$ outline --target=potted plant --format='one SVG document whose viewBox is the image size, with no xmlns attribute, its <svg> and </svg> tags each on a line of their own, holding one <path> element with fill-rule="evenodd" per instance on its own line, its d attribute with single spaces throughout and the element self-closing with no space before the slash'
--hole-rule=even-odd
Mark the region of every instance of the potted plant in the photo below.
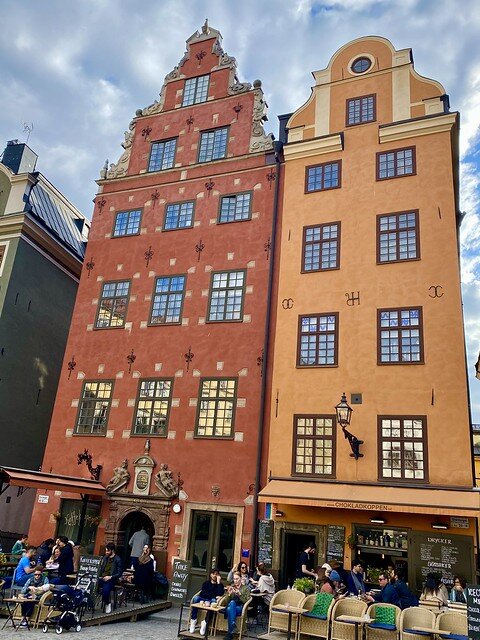
<svg viewBox="0 0 480 640">
<path fill-rule="evenodd" d="M 355 547 L 356 543 L 356 537 L 354 534 L 350 534 L 347 538 L 347 540 L 346 540 L 348 545 L 351 549 Z"/>
<path fill-rule="evenodd" d="M 307 595 L 315 591 L 315 585 L 313 580 L 309 578 L 297 578 L 293 584 L 293 588 Z"/>
</svg>

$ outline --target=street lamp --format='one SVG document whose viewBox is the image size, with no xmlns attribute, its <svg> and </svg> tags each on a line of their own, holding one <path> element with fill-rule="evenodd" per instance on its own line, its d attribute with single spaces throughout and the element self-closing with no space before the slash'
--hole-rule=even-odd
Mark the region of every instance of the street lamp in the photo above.
<svg viewBox="0 0 480 640">
<path fill-rule="evenodd" d="M 348 441 L 352 451 L 353 452 L 349 455 L 357 460 L 359 458 L 364 456 L 360 452 L 360 445 L 364 443 L 362 440 L 360 440 L 345 428 L 350 425 L 352 410 L 347 401 L 345 393 L 343 392 L 340 403 L 335 406 L 337 420 L 342 428 L 345 437 Z"/>
</svg>

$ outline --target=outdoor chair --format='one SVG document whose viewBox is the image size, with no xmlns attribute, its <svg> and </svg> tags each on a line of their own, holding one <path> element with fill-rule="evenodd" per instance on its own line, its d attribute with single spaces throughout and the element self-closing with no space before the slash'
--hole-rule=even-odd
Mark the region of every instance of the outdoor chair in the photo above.
<svg viewBox="0 0 480 640">
<path fill-rule="evenodd" d="M 53 597 L 53 593 L 50 591 L 46 591 L 40 598 L 37 602 L 34 610 L 31 616 L 30 621 L 30 626 L 39 628 L 38 627 L 42 626 L 47 616 L 51 609 L 48 603 Z"/>
<path fill-rule="evenodd" d="M 281 611 L 275 611 L 275 606 L 280 605 L 287 605 L 295 607 L 300 607 L 305 599 L 304 593 L 293 589 L 289 589 L 285 590 L 281 590 L 274 594 L 270 604 L 270 608 L 268 632 L 269 634 L 273 630 L 278 630 L 287 632 L 288 628 L 288 614 Z M 292 633 L 295 639 L 298 634 L 299 616 L 294 616 L 292 620 Z"/>
<path fill-rule="evenodd" d="M 405 609 L 401 612 L 400 621 L 400 640 L 430 640 L 431 635 L 426 632 L 416 631 L 411 628 L 417 626 L 428 628 L 435 628 L 436 618 L 434 613 L 428 609 L 416 606 Z"/>
<path fill-rule="evenodd" d="M 332 611 L 335 604 L 333 595 L 326 593 L 308 595 L 302 604 L 302 608 L 308 609 L 308 613 L 302 614 L 299 618 L 299 628 L 298 632 L 300 637 L 304 635 L 328 639 L 328 635 Z M 312 611 L 317 603 L 317 596 L 322 596 L 328 603 L 328 597 L 330 597 L 330 603 L 326 615 L 315 615 Z"/>
<path fill-rule="evenodd" d="M 342 615 L 348 615 L 358 617 L 364 616 L 367 610 L 367 603 L 364 602 L 356 598 L 346 598 L 337 601 L 335 604 L 331 613 L 331 623 L 330 640 L 355 640 L 355 625 L 351 623 L 337 621 L 337 618 Z"/>
<path fill-rule="evenodd" d="M 418 605 L 422 608 L 427 609 L 431 611 L 436 615 L 438 615 L 443 610 L 443 606 L 441 602 L 437 600 L 429 599 L 425 599 L 427 600 L 420 600 Z"/>
<path fill-rule="evenodd" d="M 399 634 L 401 609 L 393 604 L 383 603 L 373 603 L 368 607 L 367 615 L 375 621 L 365 626 L 366 634 L 366 640 L 398 640 Z M 388 611 L 390 614 L 390 621 L 384 621 Z"/>
<path fill-rule="evenodd" d="M 240 640 L 247 629 L 247 611 L 253 599 L 250 597 L 243 606 L 241 615 L 236 618 L 237 632 Z M 228 630 L 228 622 L 222 613 L 218 613 L 213 617 L 214 635 L 218 632 L 226 633 Z M 218 605 L 225 608 L 228 604 L 228 596 L 223 596 Z"/>
<path fill-rule="evenodd" d="M 436 622 L 437 638 L 441 639 L 458 640 L 468 640 L 468 632 L 467 617 L 465 614 L 457 612 L 442 612 L 437 618 Z M 442 634 L 442 631 L 446 631 L 448 635 Z"/>
</svg>

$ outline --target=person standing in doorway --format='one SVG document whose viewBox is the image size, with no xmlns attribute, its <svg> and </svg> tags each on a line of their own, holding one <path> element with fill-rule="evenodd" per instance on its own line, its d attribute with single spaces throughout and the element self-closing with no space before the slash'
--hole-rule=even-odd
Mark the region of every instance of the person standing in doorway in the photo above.
<svg viewBox="0 0 480 640">
<path fill-rule="evenodd" d="M 315 580 L 317 579 L 317 574 L 313 571 L 314 561 L 314 556 L 316 549 L 316 544 L 311 541 L 299 555 L 297 562 L 296 573 L 296 578 L 305 578 L 303 577 L 311 578 Z"/>
<path fill-rule="evenodd" d="M 131 563 L 134 569 L 136 570 L 138 566 L 139 558 L 142 555 L 145 544 L 150 547 L 150 538 L 145 529 L 143 524 L 140 530 L 135 532 L 130 539 L 129 544 L 131 547 Z"/>
</svg>

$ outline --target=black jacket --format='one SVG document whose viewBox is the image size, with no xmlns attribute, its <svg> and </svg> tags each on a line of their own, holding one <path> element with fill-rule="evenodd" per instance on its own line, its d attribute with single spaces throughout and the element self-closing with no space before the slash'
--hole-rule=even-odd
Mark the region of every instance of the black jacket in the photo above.
<svg viewBox="0 0 480 640">
<path fill-rule="evenodd" d="M 65 546 L 60 548 L 60 555 L 58 559 L 58 576 L 63 577 L 73 573 L 74 568 L 73 559 L 73 549 L 71 544 L 67 543 Z"/>
<path fill-rule="evenodd" d="M 117 580 L 122 576 L 123 570 L 122 563 L 120 558 L 116 553 L 112 560 L 113 560 L 111 575 L 112 579 Z M 104 571 L 108 560 L 107 556 L 103 556 L 100 564 L 99 571 L 99 576 L 101 577 Z"/>
<path fill-rule="evenodd" d="M 211 580 L 203 582 L 200 593 L 200 597 L 206 600 L 214 600 L 218 596 L 222 596 L 224 593 L 224 585 L 216 583 L 212 583 Z"/>
</svg>

